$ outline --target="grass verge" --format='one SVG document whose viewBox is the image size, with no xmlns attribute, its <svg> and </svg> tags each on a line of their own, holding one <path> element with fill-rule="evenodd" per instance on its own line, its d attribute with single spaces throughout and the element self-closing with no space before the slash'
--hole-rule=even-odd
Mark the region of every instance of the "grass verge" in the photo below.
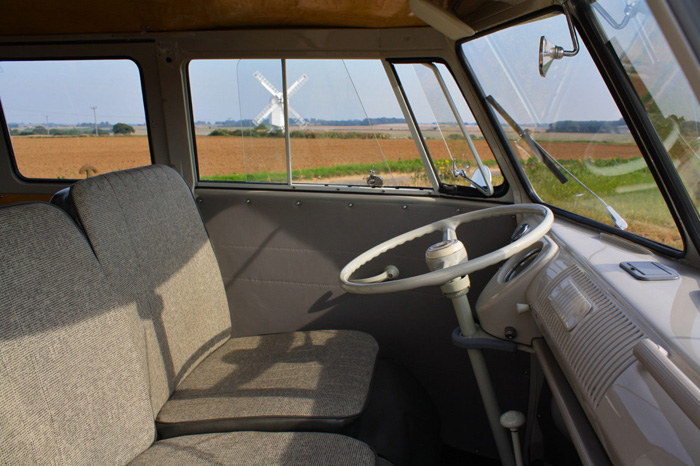
<svg viewBox="0 0 700 466">
<path fill-rule="evenodd" d="M 392 173 L 413 173 L 422 172 L 424 168 L 421 159 L 413 159 L 411 160 L 387 161 L 386 163 L 366 164 L 351 164 L 295 170 L 291 171 L 293 179 L 299 181 L 332 178 L 357 175 L 368 175 L 371 169 L 378 175 Z M 245 173 L 222 174 L 202 176 L 201 180 L 218 181 L 259 182 L 286 182 L 286 172 L 269 172 L 260 172 L 244 174 Z M 484 161 L 485 165 L 496 166 L 496 161 Z M 447 161 L 437 161 L 437 166 L 447 165 Z"/>
</svg>

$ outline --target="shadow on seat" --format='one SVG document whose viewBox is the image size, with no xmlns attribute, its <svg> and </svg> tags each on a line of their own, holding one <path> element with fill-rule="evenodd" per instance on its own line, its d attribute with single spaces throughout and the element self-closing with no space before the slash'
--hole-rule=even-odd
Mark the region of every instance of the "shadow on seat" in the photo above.
<svg viewBox="0 0 700 466">
<path fill-rule="evenodd" d="M 178 173 L 167 167 L 155 165 L 101 175 L 80 181 L 51 201 L 75 214 L 111 284 L 125 303 L 135 303 L 144 327 L 151 398 L 161 438 L 184 434 L 248 429 L 265 430 L 310 429 L 336 432 L 361 414 L 367 403 L 378 351 L 377 342 L 368 334 L 347 330 L 302 332 L 230 339 L 231 316 L 218 264 L 191 192 Z"/>
<path fill-rule="evenodd" d="M 292 466 L 300 464 L 324 466 L 337 465 L 375 465 L 377 461 L 371 449 L 362 442 L 335 434 L 297 432 L 293 433 L 241 432 L 187 436 L 156 442 L 142 327 L 134 303 L 124 303 L 115 293 L 85 238 L 67 215 L 49 204 L 16 204 L 0 209 L 0 325 L 0 464 L 163 464 L 214 465 L 231 464 Z"/>
</svg>

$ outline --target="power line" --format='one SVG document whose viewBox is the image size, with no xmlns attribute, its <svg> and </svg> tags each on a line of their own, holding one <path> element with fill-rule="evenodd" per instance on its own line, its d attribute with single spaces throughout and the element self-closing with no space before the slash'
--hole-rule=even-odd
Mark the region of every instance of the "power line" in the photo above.
<svg viewBox="0 0 700 466">
<path fill-rule="evenodd" d="M 92 108 L 94 115 L 94 120 L 95 134 L 96 136 L 100 135 L 98 133 L 97 119 L 96 112 L 97 107 L 95 106 L 90 107 Z"/>
</svg>

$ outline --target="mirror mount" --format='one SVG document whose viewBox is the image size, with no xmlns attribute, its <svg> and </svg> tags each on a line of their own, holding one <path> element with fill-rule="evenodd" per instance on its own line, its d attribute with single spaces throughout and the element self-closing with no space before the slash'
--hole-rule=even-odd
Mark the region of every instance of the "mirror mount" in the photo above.
<svg viewBox="0 0 700 466">
<path fill-rule="evenodd" d="M 565 10 L 565 14 L 573 46 L 573 50 L 566 50 L 562 47 L 554 44 L 548 40 L 545 36 L 541 36 L 539 48 L 539 70 L 540 76 L 544 78 L 554 60 L 558 60 L 567 57 L 572 57 L 578 54 L 580 48 L 576 33 L 569 13 Z"/>
<path fill-rule="evenodd" d="M 638 0 L 634 0 L 626 3 L 623 14 L 624 15 L 621 21 L 617 22 L 598 2 L 590 4 L 612 28 L 618 30 L 624 29 L 632 18 L 634 18 L 639 11 Z"/>
<path fill-rule="evenodd" d="M 485 165 L 479 165 L 470 178 L 467 174 L 467 167 L 458 169 L 455 159 L 452 159 L 452 174 L 454 178 L 462 177 L 470 182 L 471 186 L 475 188 L 487 197 L 492 194 L 487 187 L 492 187 L 492 173 L 489 167 Z"/>
</svg>

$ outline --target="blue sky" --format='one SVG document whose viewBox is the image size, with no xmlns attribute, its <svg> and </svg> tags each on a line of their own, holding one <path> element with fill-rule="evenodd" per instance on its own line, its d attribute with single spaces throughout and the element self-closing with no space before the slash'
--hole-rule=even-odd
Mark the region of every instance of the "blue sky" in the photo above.
<svg viewBox="0 0 700 466">
<path fill-rule="evenodd" d="M 560 16 L 523 25 L 469 42 L 463 48 L 486 94 L 493 94 L 521 124 L 546 123 L 561 120 L 616 120 L 621 117 L 584 46 L 578 56 L 555 62 L 545 80 L 537 75 L 539 37 L 544 34 L 554 43 L 570 48 L 571 42 L 564 18 Z M 96 61 L 0 62 L 0 96 L 8 122 L 41 124 L 46 122 L 69 125 L 93 121 L 93 106 L 97 108 L 97 120 L 138 124 L 145 122 L 138 66 L 128 60 L 102 60 Z M 380 61 L 366 60 L 287 60 L 289 85 L 305 73 L 309 79 L 290 100 L 292 107 L 304 118 L 339 120 L 403 116 Z M 218 121 L 254 118 L 270 100 L 271 95 L 252 75 L 258 70 L 279 90 L 283 89 L 280 60 L 195 60 L 189 66 L 195 120 Z M 414 110 L 424 124 L 435 118 L 429 103 L 429 92 L 422 97 L 414 97 Z M 415 74 L 401 72 L 406 88 L 418 86 Z M 460 105 L 464 120 L 472 123 L 473 118 L 464 105 Z"/>
<path fill-rule="evenodd" d="M 146 122 L 141 91 L 139 70 L 134 62 L 127 60 L 96 60 L 90 61 L 0 62 L 0 97 L 8 123 L 30 122 L 38 124 L 45 123 L 47 115 L 50 123 L 75 124 L 81 122 L 92 122 L 94 118 L 92 107 L 97 106 L 97 121 L 140 123 Z"/>
<path fill-rule="evenodd" d="M 621 115 L 583 43 L 577 56 L 554 61 L 545 78 L 539 77 L 538 64 L 538 54 L 540 38 L 543 34 L 552 42 L 569 51 L 573 48 L 565 17 L 559 16 L 519 25 L 464 44 L 463 49 L 474 70 L 486 95 L 492 95 L 520 124 L 539 124 L 562 120 L 618 120 Z"/>
</svg>

